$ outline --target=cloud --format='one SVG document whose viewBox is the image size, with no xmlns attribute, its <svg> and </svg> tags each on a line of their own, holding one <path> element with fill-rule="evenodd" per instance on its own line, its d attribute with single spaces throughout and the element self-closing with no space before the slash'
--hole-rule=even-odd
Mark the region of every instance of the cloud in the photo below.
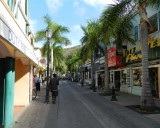
<svg viewBox="0 0 160 128">
<path fill-rule="evenodd" d="M 61 6 L 62 8 L 63 3 L 62 5 L 63 1 L 61 0 L 46 0 L 46 3 L 49 9 L 52 13 L 56 13 Z"/>
<path fill-rule="evenodd" d="M 34 33 L 32 34 L 35 34 L 37 30 L 36 24 L 37 25 L 38 22 L 36 20 L 30 19 L 29 22 L 30 20 L 30 24 L 32 29 L 30 30 Z"/>
<path fill-rule="evenodd" d="M 75 13 L 79 15 L 80 16 L 84 16 L 84 15 L 86 12 L 85 8 L 81 7 L 78 1 L 74 1 L 73 4 L 74 9 L 75 7 Z"/>
<path fill-rule="evenodd" d="M 114 0 L 83 0 L 85 3 L 96 8 L 100 6 L 106 6 L 108 4 L 114 4 Z"/>
</svg>

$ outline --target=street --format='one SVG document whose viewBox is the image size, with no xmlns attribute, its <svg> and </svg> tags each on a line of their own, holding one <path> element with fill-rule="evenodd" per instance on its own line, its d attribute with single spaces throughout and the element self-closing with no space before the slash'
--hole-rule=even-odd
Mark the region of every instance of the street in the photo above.
<svg viewBox="0 0 160 128">
<path fill-rule="evenodd" d="M 65 80 L 67 81 L 60 81 L 59 90 L 59 95 L 57 99 L 57 104 L 44 104 L 45 96 L 45 88 L 43 87 L 41 88 L 41 92 L 40 96 L 31 103 L 20 116 L 16 121 L 13 128 L 159 128 L 160 124 L 155 121 L 151 119 L 126 108 L 122 106 L 111 101 L 105 99 L 105 97 L 99 95 L 86 87 L 82 87 L 76 83 L 72 82 Z"/>
</svg>

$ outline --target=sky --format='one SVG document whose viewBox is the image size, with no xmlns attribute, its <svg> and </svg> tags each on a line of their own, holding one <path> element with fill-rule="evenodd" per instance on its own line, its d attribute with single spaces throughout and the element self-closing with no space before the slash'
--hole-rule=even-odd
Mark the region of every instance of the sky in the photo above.
<svg viewBox="0 0 160 128">
<path fill-rule="evenodd" d="M 71 41 L 71 45 L 70 45 L 66 47 L 71 47 L 82 44 L 81 43 L 80 40 L 81 39 L 83 35 L 83 31 L 81 29 L 81 25 L 86 26 L 88 20 L 94 20 L 98 19 L 103 10 L 107 7 L 108 4 L 112 4 L 114 3 L 113 0 L 29 0 L 29 18 L 31 26 L 31 28 L 34 34 L 36 34 L 36 32 L 46 28 L 47 27 L 45 23 L 44 22 L 43 18 L 45 15 L 49 15 L 51 18 L 53 22 L 55 22 L 60 25 L 64 26 L 68 28 L 70 32 L 64 35 L 66 37 Z M 35 43 L 35 47 L 41 47 L 43 44 L 43 42 L 37 42 L 39 43 Z"/>
</svg>

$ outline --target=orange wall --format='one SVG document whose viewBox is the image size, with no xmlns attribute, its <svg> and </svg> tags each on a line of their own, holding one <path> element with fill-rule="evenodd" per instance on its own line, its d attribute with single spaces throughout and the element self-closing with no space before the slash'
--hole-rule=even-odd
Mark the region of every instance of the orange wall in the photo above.
<svg viewBox="0 0 160 128">
<path fill-rule="evenodd" d="M 29 73 L 30 69 L 30 66 L 28 65 L 23 65 L 23 64 L 20 59 L 16 59 L 18 60 L 15 60 L 15 84 L 14 105 L 19 106 L 24 106 L 29 104 L 29 86 L 30 80 L 29 78 L 30 74 L 29 76 L 30 72 Z"/>
</svg>

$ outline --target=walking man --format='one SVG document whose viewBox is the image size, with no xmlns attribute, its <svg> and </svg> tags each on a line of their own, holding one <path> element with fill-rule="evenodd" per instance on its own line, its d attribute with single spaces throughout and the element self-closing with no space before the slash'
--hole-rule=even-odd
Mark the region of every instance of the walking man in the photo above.
<svg viewBox="0 0 160 128">
<path fill-rule="evenodd" d="M 98 80 L 98 88 L 102 88 L 102 79 L 99 73 Z"/>
<path fill-rule="evenodd" d="M 37 95 L 40 95 L 40 79 L 36 74 L 35 77 L 35 81 L 36 87 Z"/>
<path fill-rule="evenodd" d="M 55 104 L 56 102 L 56 98 L 58 95 L 58 91 L 59 79 L 58 79 L 56 74 L 53 74 L 53 76 L 50 81 L 49 86 L 50 89 L 52 93 L 52 103 Z"/>
</svg>

